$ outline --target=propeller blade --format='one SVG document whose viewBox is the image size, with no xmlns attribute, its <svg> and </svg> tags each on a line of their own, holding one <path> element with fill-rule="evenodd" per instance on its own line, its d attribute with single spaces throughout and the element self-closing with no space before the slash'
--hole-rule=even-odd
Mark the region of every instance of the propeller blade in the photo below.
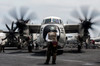
<svg viewBox="0 0 100 66">
<path fill-rule="evenodd" d="M 93 24 L 92 27 L 92 29 L 93 27 L 95 31 L 98 32 L 100 31 L 99 28 L 100 26 L 98 25 Z M 95 33 L 95 32 L 94 31 L 94 33 Z"/>
<path fill-rule="evenodd" d="M 11 30 L 13 30 L 14 22 L 12 22 Z"/>
<path fill-rule="evenodd" d="M 14 33 L 18 27 L 17 26 L 13 29 Z"/>
<path fill-rule="evenodd" d="M 88 12 L 89 7 L 85 6 L 81 6 L 83 7 L 80 7 L 82 13 L 85 19 L 86 20 L 87 20 Z"/>
<path fill-rule="evenodd" d="M 77 11 L 79 10 L 75 10 L 70 14 L 75 18 L 77 19 L 82 17 L 81 16 L 79 12 Z"/>
<path fill-rule="evenodd" d="M 28 12 L 30 13 L 26 14 L 25 19 L 28 20 L 34 20 L 38 17 L 37 16 L 35 13 L 31 12 Z"/>
<path fill-rule="evenodd" d="M 26 7 L 21 7 L 20 9 L 20 13 L 21 19 L 24 19 L 25 14 L 28 12 L 28 8 Z"/>
<path fill-rule="evenodd" d="M 92 25 L 100 26 L 100 19 L 99 19 L 97 20 L 96 20 L 92 22 L 94 24 Z"/>
<path fill-rule="evenodd" d="M 9 36 L 8 34 L 4 39 L 4 40 L 8 38 Z"/>
<path fill-rule="evenodd" d="M 10 32 L 10 29 L 6 23 L 7 30 L 8 29 Z"/>
<path fill-rule="evenodd" d="M 99 26 L 93 26 L 92 25 L 93 29 L 90 29 L 94 35 L 95 36 L 100 32 L 99 28 L 98 30 Z"/>
<path fill-rule="evenodd" d="M 95 30 L 92 26 L 88 29 Z"/>
<path fill-rule="evenodd" d="M 17 40 L 16 36 L 14 35 L 13 37 Z"/>
<path fill-rule="evenodd" d="M 9 36 L 8 34 L 4 39 L 3 37 L 3 40 L 7 39 Z"/>
<path fill-rule="evenodd" d="M 99 16 L 100 14 L 97 10 L 92 10 L 91 15 L 90 13 L 90 18 L 93 19 Z"/>
<path fill-rule="evenodd" d="M 17 11 L 16 13 L 16 8 L 13 8 L 13 9 L 9 11 L 9 15 L 13 18 L 17 20 L 18 20 Z"/>
<path fill-rule="evenodd" d="M 25 23 L 28 23 L 29 21 L 30 20 L 25 20 Z"/>
</svg>

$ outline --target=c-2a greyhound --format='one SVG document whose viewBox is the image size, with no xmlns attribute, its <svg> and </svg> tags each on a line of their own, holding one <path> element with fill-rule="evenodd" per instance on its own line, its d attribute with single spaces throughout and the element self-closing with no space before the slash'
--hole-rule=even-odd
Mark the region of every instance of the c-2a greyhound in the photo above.
<svg viewBox="0 0 100 66">
<path fill-rule="evenodd" d="M 48 17 L 44 18 L 42 23 L 40 24 L 42 25 L 28 24 L 26 25 L 30 27 L 29 28 L 30 33 L 39 33 L 39 36 L 37 38 L 37 43 L 42 46 L 45 46 L 46 45 L 46 41 L 45 40 L 46 36 L 49 31 L 49 29 L 53 28 L 54 27 L 58 27 L 59 36 L 58 40 L 58 44 L 59 48 L 63 48 L 65 45 L 67 41 L 66 33 L 78 33 L 79 32 L 78 28 L 79 30 L 79 25 L 72 25 L 66 24 L 64 25 L 61 19 L 61 18 L 53 16 Z"/>
</svg>

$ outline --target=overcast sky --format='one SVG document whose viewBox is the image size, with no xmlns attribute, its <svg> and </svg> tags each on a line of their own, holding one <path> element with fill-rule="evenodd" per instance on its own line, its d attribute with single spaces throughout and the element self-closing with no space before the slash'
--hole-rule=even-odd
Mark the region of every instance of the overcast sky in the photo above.
<svg viewBox="0 0 100 66">
<path fill-rule="evenodd" d="M 75 8 L 80 6 L 83 5 L 87 5 L 95 8 L 100 11 L 100 0 L 0 0 L 0 27 L 1 25 L 0 29 L 6 30 L 6 27 L 3 25 L 5 25 L 3 21 L 4 16 L 6 16 L 10 9 L 11 10 L 12 8 L 24 6 L 29 7 L 35 14 L 36 12 L 37 18 L 33 23 L 36 24 L 41 24 L 41 23 L 43 19 L 44 18 L 48 16 L 56 16 L 61 18 L 64 23 L 66 23 L 68 21 L 69 17 L 71 11 L 75 9 Z M 8 23 L 6 24 L 10 24 L 12 23 Z"/>
</svg>

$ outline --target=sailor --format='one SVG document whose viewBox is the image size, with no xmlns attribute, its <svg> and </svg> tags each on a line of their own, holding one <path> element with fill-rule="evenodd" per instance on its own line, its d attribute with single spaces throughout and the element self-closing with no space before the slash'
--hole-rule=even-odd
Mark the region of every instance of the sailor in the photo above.
<svg viewBox="0 0 100 66">
<path fill-rule="evenodd" d="M 0 38 L 0 53 L 2 50 L 2 40 Z"/>
<path fill-rule="evenodd" d="M 31 37 L 26 37 L 26 39 L 28 46 L 28 52 L 32 52 L 32 44 L 30 38 Z"/>
<path fill-rule="evenodd" d="M 45 63 L 43 64 L 49 64 L 50 58 L 52 55 L 52 64 L 56 64 L 56 60 L 57 50 L 58 41 L 57 43 L 57 34 L 59 34 L 57 31 L 57 30 L 52 29 L 54 28 L 53 26 L 51 30 L 50 28 L 50 32 L 48 32 L 46 37 L 47 45 L 47 58 Z"/>
<path fill-rule="evenodd" d="M 82 47 L 83 37 L 79 34 L 77 38 L 78 42 L 78 52 L 80 52 Z"/>
<path fill-rule="evenodd" d="M 5 49 L 5 40 L 3 38 L 0 44 L 0 53 L 1 51 L 5 52 L 4 47 Z"/>
</svg>

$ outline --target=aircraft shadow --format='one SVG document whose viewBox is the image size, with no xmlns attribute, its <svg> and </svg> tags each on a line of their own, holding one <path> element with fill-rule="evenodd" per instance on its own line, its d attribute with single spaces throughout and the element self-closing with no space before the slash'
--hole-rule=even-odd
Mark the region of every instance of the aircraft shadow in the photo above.
<svg viewBox="0 0 100 66">
<path fill-rule="evenodd" d="M 31 55 L 33 56 L 46 56 L 46 50 L 41 50 L 43 51 L 33 52 L 35 53 Z M 58 50 L 57 53 L 57 55 L 62 55 L 63 54 L 63 50 Z"/>
<path fill-rule="evenodd" d="M 57 55 L 62 55 L 64 53 L 77 53 L 75 54 L 80 53 L 85 53 L 85 51 L 78 52 L 78 51 L 74 49 L 75 50 L 59 50 L 57 51 Z M 46 50 L 41 50 L 43 51 L 35 51 L 31 52 L 32 54 L 32 56 L 46 56 Z M 28 51 L 18 50 L 17 51 L 13 51 L 6 54 L 17 54 L 26 53 L 30 53 Z M 5 50 L 5 52 L 6 52 L 6 51 Z"/>
<path fill-rule="evenodd" d="M 64 50 L 64 53 L 77 53 L 75 54 L 80 53 L 86 53 L 84 51 L 80 51 L 80 52 L 77 50 Z"/>
<path fill-rule="evenodd" d="M 50 63 L 48 64 L 40 63 L 36 64 L 42 66 L 46 66 L 49 65 L 47 66 L 51 65 L 49 66 L 55 65 Z"/>
<path fill-rule="evenodd" d="M 100 64 L 100 62 L 96 62 L 94 63 Z"/>
<path fill-rule="evenodd" d="M 20 51 L 13 51 L 6 54 L 17 54 L 26 53 L 30 53 L 26 51 L 18 50 Z"/>
</svg>

